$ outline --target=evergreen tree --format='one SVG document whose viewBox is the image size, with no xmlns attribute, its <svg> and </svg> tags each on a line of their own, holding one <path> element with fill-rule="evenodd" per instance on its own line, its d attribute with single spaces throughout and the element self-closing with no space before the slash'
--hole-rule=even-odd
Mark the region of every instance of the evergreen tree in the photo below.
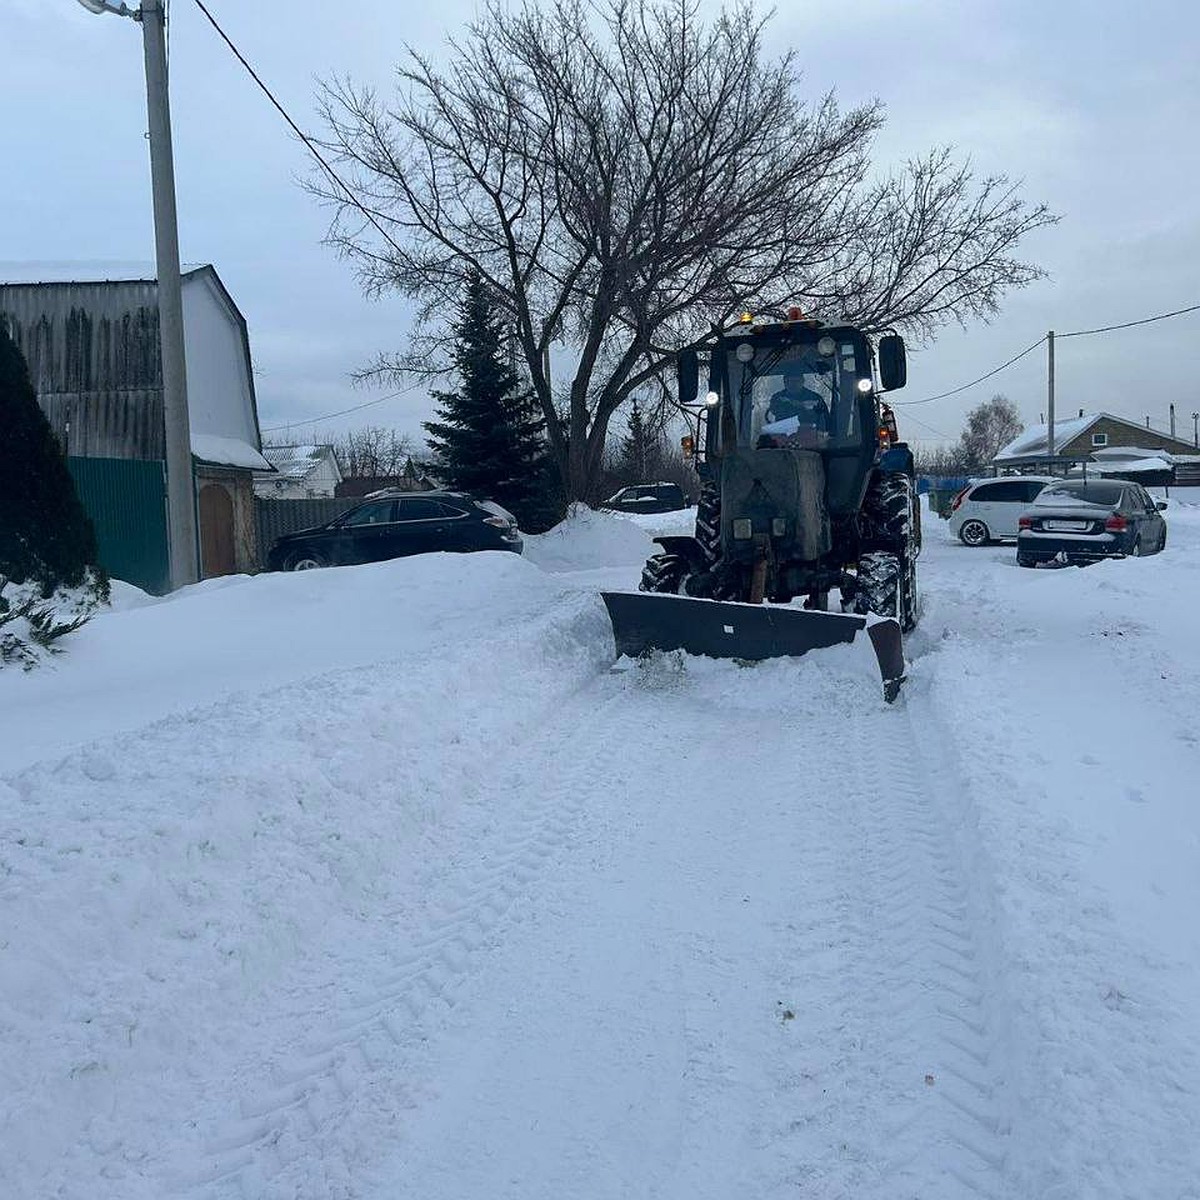
<svg viewBox="0 0 1200 1200">
<path fill-rule="evenodd" d="M 618 471 L 628 484 L 648 483 L 657 481 L 663 464 L 664 450 L 661 435 L 644 419 L 636 398 L 633 402 L 627 428 L 627 432 L 621 443 L 618 459 Z"/>
<path fill-rule="evenodd" d="M 504 327 L 490 304 L 487 288 L 477 274 L 471 273 L 456 322 L 454 359 L 461 386 L 454 392 L 434 392 L 439 420 L 423 424 L 436 457 L 438 472 L 450 489 L 493 500 L 514 513 L 523 529 L 534 532 L 550 527 L 562 513 L 556 474 L 544 438 L 544 422 L 537 413 L 532 392 L 520 387 L 521 381 L 507 354 Z"/>
<path fill-rule="evenodd" d="M 60 586 L 79 586 L 88 578 L 90 568 L 102 594 L 108 590 L 98 565 L 94 530 L 78 498 L 63 453 L 39 404 L 22 354 L 0 320 L 0 482 L 0 575 L 13 583 L 36 583 L 47 598 Z"/>
</svg>

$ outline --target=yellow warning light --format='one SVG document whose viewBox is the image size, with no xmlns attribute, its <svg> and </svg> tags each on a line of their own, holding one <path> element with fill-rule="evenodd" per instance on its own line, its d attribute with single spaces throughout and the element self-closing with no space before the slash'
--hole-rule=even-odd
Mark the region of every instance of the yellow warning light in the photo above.
<svg viewBox="0 0 1200 1200">
<path fill-rule="evenodd" d="M 753 314 L 747 311 L 742 313 L 740 317 L 740 322 L 744 324 L 750 324 L 753 320 Z"/>
</svg>

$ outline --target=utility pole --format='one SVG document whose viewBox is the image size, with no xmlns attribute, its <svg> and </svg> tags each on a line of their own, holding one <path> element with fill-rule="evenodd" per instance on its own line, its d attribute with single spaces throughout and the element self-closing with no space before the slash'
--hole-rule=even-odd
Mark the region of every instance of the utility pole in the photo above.
<svg viewBox="0 0 1200 1200">
<path fill-rule="evenodd" d="M 198 545 L 196 529 L 195 494 L 190 437 L 178 240 L 169 105 L 164 0 L 143 0 L 139 10 L 131 10 L 124 0 L 78 0 L 92 14 L 113 14 L 141 22 L 143 33 L 156 251 L 156 264 L 166 472 L 170 582 L 173 589 L 195 581 L 198 576 Z"/>
<path fill-rule="evenodd" d="M 1048 357 L 1047 427 L 1047 453 L 1049 458 L 1053 458 L 1055 451 L 1055 371 L 1054 348 L 1054 331 L 1050 330 L 1047 335 Z"/>
<path fill-rule="evenodd" d="M 170 118 L 163 0 L 142 0 L 139 17 L 143 30 L 155 234 L 166 458 L 168 524 L 171 584 L 175 588 L 197 581 L 198 575 L 195 494 L 188 403 L 180 268 Z"/>
</svg>

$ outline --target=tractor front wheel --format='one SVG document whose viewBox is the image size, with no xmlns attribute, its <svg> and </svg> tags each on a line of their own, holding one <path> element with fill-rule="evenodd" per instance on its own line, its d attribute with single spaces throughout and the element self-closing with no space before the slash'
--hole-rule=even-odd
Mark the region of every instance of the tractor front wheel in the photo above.
<svg viewBox="0 0 1200 1200">
<path fill-rule="evenodd" d="M 872 614 L 898 619 L 904 633 L 912 630 L 917 622 L 917 583 L 915 562 L 905 556 L 885 551 L 867 552 L 859 559 L 855 595 L 855 611 L 861 615 Z"/>
</svg>

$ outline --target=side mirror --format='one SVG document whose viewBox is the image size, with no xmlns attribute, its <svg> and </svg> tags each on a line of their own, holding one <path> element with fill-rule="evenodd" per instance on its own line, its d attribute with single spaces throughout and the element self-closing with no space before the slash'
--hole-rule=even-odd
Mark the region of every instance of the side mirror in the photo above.
<svg viewBox="0 0 1200 1200">
<path fill-rule="evenodd" d="M 903 388 L 906 383 L 906 357 L 903 339 L 899 335 L 891 334 L 880 338 L 877 349 L 881 390 L 886 392 Z"/>
<path fill-rule="evenodd" d="M 1163 501 L 1158 501 L 1155 505 L 1156 511 L 1165 511 L 1168 507 L 1167 503 Z"/>
<path fill-rule="evenodd" d="M 677 380 L 678 400 L 681 405 L 689 405 L 694 403 L 698 394 L 699 360 L 697 352 L 693 349 L 687 349 L 679 352 L 677 359 Z"/>
</svg>

